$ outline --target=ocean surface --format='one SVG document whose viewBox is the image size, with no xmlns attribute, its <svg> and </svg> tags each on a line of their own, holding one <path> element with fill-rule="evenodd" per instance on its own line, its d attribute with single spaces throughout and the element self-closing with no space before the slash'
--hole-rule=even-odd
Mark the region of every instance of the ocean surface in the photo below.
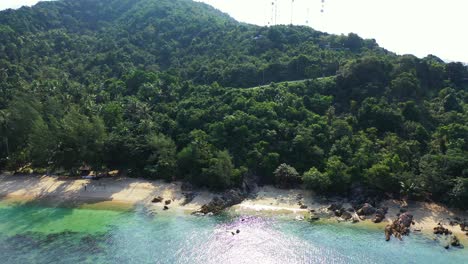
<svg viewBox="0 0 468 264">
<path fill-rule="evenodd" d="M 393 239 L 389 242 L 385 241 L 382 230 L 348 224 L 296 221 L 289 217 L 275 216 L 255 216 L 241 215 L 233 213 L 214 217 L 202 217 L 192 216 L 182 212 L 162 212 L 154 215 L 141 208 L 129 210 L 115 210 L 57 207 L 28 203 L 8 203 L 0 202 L 0 263 L 173 263 L 347 263 L 468 263 L 468 250 L 452 248 L 446 250 L 437 242 L 421 234 L 412 234 L 401 241 Z M 237 234 L 231 235 L 237 230 L 241 231 Z"/>
</svg>

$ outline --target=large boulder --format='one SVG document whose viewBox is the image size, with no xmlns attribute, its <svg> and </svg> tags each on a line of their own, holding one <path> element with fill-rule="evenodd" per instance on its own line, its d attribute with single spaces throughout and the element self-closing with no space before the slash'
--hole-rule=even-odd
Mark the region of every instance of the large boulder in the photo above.
<svg viewBox="0 0 468 264">
<path fill-rule="evenodd" d="M 381 208 L 377 209 L 374 217 L 371 222 L 378 223 L 382 222 L 385 218 L 386 212 L 387 214 L 388 208 L 386 207 Z"/>
<path fill-rule="evenodd" d="M 357 210 L 357 214 L 360 215 L 371 215 L 375 213 L 376 211 L 376 210 L 371 204 L 367 203 L 365 203 L 361 208 Z"/>
<path fill-rule="evenodd" d="M 398 224 L 402 225 L 407 228 L 410 227 L 413 222 L 413 215 L 412 215 L 407 212 L 402 214 L 401 214 L 398 219 Z"/>
<path fill-rule="evenodd" d="M 401 240 L 403 235 L 408 235 L 410 231 L 409 227 L 410 227 L 413 222 L 413 215 L 412 215 L 408 213 L 403 213 L 396 219 L 390 224 L 385 227 L 385 231 L 386 241 L 389 241 L 392 235 Z"/>
</svg>

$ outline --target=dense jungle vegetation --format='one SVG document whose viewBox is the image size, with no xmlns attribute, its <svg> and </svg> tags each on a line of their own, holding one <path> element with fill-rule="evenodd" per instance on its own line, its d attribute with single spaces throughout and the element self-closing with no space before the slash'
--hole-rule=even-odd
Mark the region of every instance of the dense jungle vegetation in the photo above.
<svg viewBox="0 0 468 264">
<path fill-rule="evenodd" d="M 468 207 L 468 68 L 461 63 L 446 63 L 432 55 L 421 59 L 411 55 L 399 56 L 378 46 L 374 40 L 363 39 L 355 34 L 331 35 L 300 26 L 281 26 L 263 27 L 241 23 L 207 5 L 186 0 L 61 0 L 0 12 L 0 169 L 19 171 L 59 171 L 74 174 L 84 163 L 99 171 L 118 169 L 134 176 L 171 180 L 182 179 L 197 185 L 217 189 L 239 186 L 245 175 L 256 175 L 261 183 L 274 183 L 287 187 L 302 183 L 317 192 L 346 194 L 354 182 L 388 195 L 438 200 L 461 207 Z"/>
</svg>

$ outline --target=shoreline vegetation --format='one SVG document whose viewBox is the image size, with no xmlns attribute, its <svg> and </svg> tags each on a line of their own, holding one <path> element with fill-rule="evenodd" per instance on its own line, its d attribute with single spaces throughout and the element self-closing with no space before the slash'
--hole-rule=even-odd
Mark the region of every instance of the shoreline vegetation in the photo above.
<svg viewBox="0 0 468 264">
<path fill-rule="evenodd" d="M 46 176 L 22 176 L 1 174 L 0 179 L 0 201 L 13 202 L 44 202 L 54 205 L 65 205 L 83 208 L 121 210 L 130 210 L 136 206 L 142 206 L 147 214 L 152 215 L 166 211 L 170 212 L 176 211 L 188 214 L 205 215 L 212 215 L 212 213 L 201 214 L 202 208 L 217 198 L 219 194 L 202 189 L 183 191 L 184 187 L 183 183 L 177 182 L 152 181 L 141 179 L 122 177 L 105 178 L 98 181 L 78 178 Z M 452 243 L 454 236 L 462 245 L 468 245 L 468 232 L 462 230 L 460 223 L 466 222 L 468 215 L 466 211 L 452 209 L 437 203 L 433 203 L 410 201 L 405 204 L 398 200 L 384 200 L 369 213 L 363 214 L 366 205 L 359 211 L 353 211 L 350 203 L 345 199 L 319 196 L 310 191 L 301 189 L 280 189 L 270 186 L 263 186 L 258 188 L 254 196 L 250 196 L 231 206 L 225 210 L 238 214 L 255 215 L 284 215 L 296 220 L 314 222 L 314 220 L 327 221 L 349 222 L 365 228 L 376 228 L 386 233 L 388 227 L 403 215 L 411 214 L 413 218 L 409 221 L 408 230 L 413 233 L 420 233 L 439 241 L 442 246 L 447 247 Z M 382 207 L 387 211 L 379 223 L 373 223 L 373 219 L 377 218 Z M 434 234 L 436 227 L 439 235 Z M 447 236 L 439 233 L 451 233 Z M 396 238 L 402 234 L 393 234 Z"/>
</svg>

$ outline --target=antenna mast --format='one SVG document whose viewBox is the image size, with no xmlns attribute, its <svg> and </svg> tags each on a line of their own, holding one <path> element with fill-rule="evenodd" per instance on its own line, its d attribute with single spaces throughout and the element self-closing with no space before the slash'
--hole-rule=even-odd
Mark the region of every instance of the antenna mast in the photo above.
<svg viewBox="0 0 468 264">
<path fill-rule="evenodd" d="M 291 25 L 293 25 L 293 19 L 294 5 L 294 0 L 292 0 L 291 5 Z"/>
</svg>

